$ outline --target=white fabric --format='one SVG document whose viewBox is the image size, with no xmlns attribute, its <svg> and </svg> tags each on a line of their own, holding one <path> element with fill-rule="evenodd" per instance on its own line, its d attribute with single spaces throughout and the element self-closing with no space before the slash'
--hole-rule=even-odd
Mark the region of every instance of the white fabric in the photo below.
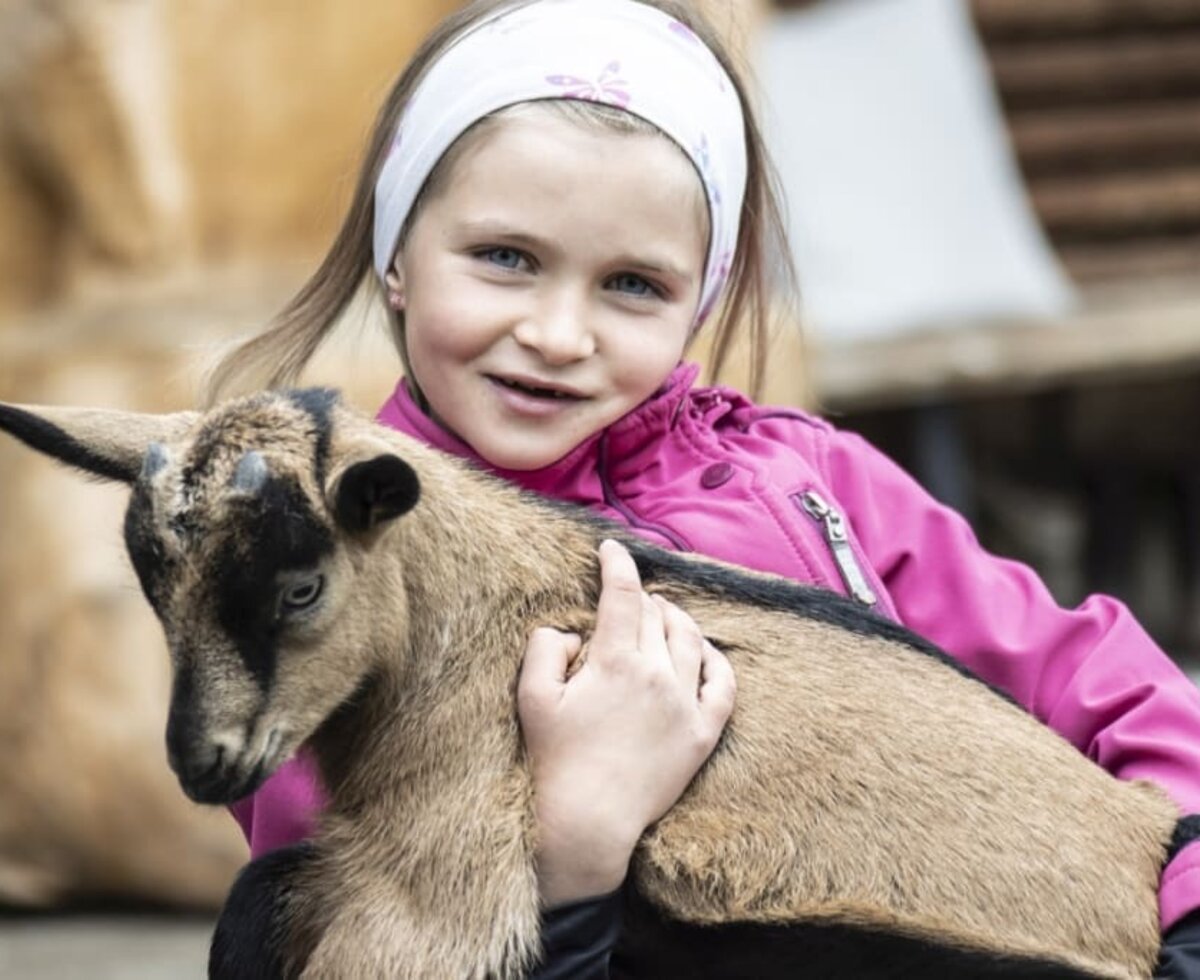
<svg viewBox="0 0 1200 980">
<path fill-rule="evenodd" d="M 430 67 L 404 110 L 395 140 L 375 187 L 374 267 L 381 278 L 388 272 L 403 224 L 429 174 L 452 143 L 475 122 L 498 109 L 521 102 L 550 99 L 578 99 L 615 105 L 648 121 L 677 143 L 694 165 L 704 185 L 709 209 L 711 229 L 698 321 L 712 309 L 727 278 L 735 246 L 746 175 L 744 126 L 737 93 L 717 59 L 690 29 L 655 8 L 630 0 L 538 0 L 506 9 L 465 32 Z"/>
<path fill-rule="evenodd" d="M 1072 304 L 1072 292 L 1030 210 L 973 26 L 960 0 L 839 0 L 773 18 L 760 49 L 760 72 L 766 97 L 764 129 L 787 195 L 789 227 L 808 326 L 818 335 L 839 339 L 894 334 L 927 327 L 968 326 L 981 320 L 1060 314 Z"/>
</svg>

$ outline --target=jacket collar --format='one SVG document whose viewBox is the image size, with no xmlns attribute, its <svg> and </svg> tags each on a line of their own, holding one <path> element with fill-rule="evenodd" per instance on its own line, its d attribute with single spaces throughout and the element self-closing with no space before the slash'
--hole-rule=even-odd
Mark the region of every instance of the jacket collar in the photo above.
<svg viewBox="0 0 1200 980">
<path fill-rule="evenodd" d="M 456 456 L 523 488 L 545 496 L 581 503 L 589 503 L 595 500 L 600 458 L 605 456 L 614 461 L 632 457 L 671 427 L 700 370 L 698 364 L 682 363 L 673 370 L 659 390 L 624 416 L 583 442 L 557 461 L 536 470 L 509 470 L 492 466 L 464 442 L 425 414 L 413 396 L 406 379 L 401 378 L 392 396 L 379 411 L 378 420 L 427 444 Z"/>
</svg>

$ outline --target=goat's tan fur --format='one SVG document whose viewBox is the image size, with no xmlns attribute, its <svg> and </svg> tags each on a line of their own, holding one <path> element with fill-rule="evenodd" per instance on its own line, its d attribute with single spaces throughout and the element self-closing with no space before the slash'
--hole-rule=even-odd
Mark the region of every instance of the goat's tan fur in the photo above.
<svg viewBox="0 0 1200 980">
<path fill-rule="evenodd" d="M 307 739 L 318 757 L 330 797 L 313 863 L 292 904 L 298 958 L 310 976 L 517 976 L 536 953 L 539 923 L 530 781 L 515 715 L 515 682 L 528 634 L 539 624 L 589 631 L 599 593 L 596 547 L 605 529 L 543 504 L 337 405 L 325 487 L 314 482 L 312 419 L 281 396 L 233 403 L 175 433 L 163 422 L 171 463 L 149 479 L 163 538 L 186 553 L 186 570 L 160 610 L 173 650 L 199 645 L 210 669 L 209 724 L 228 727 L 258 709 L 265 725 L 287 718 L 289 732 L 274 764 Z M 958 946 L 1044 957 L 1104 977 L 1148 976 L 1160 944 L 1156 885 L 1177 810 L 1152 786 L 1115 780 L 1015 705 L 929 656 L 897 641 L 731 600 L 687 583 L 665 580 L 648 586 L 688 611 L 734 664 L 738 704 L 718 749 L 674 809 L 646 834 L 634 857 L 637 888 L 676 919 L 693 922 L 826 920 L 873 925 Z M 315 511 L 333 526 L 328 504 L 347 465 L 385 452 L 401 456 L 420 476 L 421 499 L 411 511 L 362 538 L 342 535 L 327 566 L 326 612 L 291 648 L 280 648 L 270 704 L 258 705 L 205 601 L 203 585 L 224 571 L 213 564 L 232 471 L 246 450 L 261 450 L 272 473 L 293 473 Z M 208 471 L 185 503 L 201 532 L 187 545 L 169 534 L 166 521 L 181 505 L 180 472 L 200 440 L 219 443 Z M 127 426 L 119 418 L 38 411 L 83 442 L 135 432 L 125 453 L 141 454 L 151 425 Z M 353 694 L 354 706 L 321 723 Z"/>
</svg>

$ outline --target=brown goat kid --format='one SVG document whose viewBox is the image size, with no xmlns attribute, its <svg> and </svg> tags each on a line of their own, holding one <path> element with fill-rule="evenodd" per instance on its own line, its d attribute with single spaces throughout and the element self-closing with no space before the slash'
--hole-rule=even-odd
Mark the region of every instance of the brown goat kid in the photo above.
<svg viewBox="0 0 1200 980">
<path fill-rule="evenodd" d="M 514 708 L 519 661 L 532 628 L 545 624 L 589 633 L 599 593 L 597 543 L 620 532 L 574 510 L 538 500 L 356 415 L 327 390 L 258 394 L 200 416 L 0 406 L 0 428 L 75 467 L 133 486 L 124 532 L 133 564 L 167 635 L 175 678 L 167 735 L 171 764 L 193 799 L 224 804 L 250 793 L 301 745 L 315 753 L 330 801 L 315 841 L 261 858 L 243 873 L 218 928 L 210 968 L 216 976 L 409 977 L 518 977 L 537 957 L 539 928 L 532 790 Z M 718 748 L 677 805 L 645 835 L 634 858 L 617 973 L 648 976 L 1146 977 L 1158 952 L 1157 885 L 1178 815 L 1156 788 L 1114 779 L 1017 706 L 910 633 L 832 594 L 659 549 L 625 536 L 646 587 L 684 608 L 735 665 L 738 705 Z"/>
</svg>

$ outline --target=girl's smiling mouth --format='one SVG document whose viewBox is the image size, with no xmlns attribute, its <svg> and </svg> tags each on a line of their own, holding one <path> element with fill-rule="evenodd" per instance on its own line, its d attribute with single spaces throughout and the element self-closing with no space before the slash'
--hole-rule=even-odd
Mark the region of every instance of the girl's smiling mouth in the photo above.
<svg viewBox="0 0 1200 980">
<path fill-rule="evenodd" d="M 489 382 L 505 390 L 513 392 L 525 397 L 551 401 L 582 401 L 586 396 L 574 389 L 527 376 L 504 376 L 488 374 L 485 376 Z"/>
</svg>

